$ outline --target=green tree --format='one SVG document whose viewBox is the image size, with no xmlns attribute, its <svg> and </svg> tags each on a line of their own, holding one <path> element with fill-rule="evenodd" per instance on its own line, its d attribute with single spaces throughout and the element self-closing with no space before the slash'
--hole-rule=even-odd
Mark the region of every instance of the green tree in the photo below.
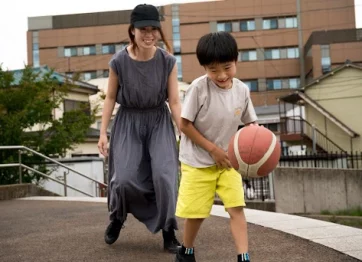
<svg viewBox="0 0 362 262">
<path fill-rule="evenodd" d="M 76 82 L 64 79 L 60 82 L 58 78 L 54 76 L 52 69 L 45 73 L 41 71 L 36 71 L 30 67 L 26 67 L 21 72 L 21 77 L 17 77 L 15 73 L 3 70 L 0 64 L 0 145 L 22 145 L 30 148 L 50 157 L 60 157 L 64 156 L 67 150 L 73 149 L 74 146 L 84 141 L 88 128 L 94 121 L 95 112 L 97 108 L 91 111 L 88 102 L 74 110 L 68 112 L 64 112 L 62 117 L 58 119 L 54 119 L 54 112 L 63 102 L 64 98 L 75 85 Z M 19 182 L 19 168 L 0 168 L 0 184 L 13 184 Z M 43 172 L 48 172 L 44 160 L 36 155 L 24 153 L 22 156 L 22 163 L 32 167 L 37 170 Z M 0 163 L 16 163 L 18 160 L 18 153 L 14 150 L 0 150 Z M 34 172 L 23 169 L 23 183 L 39 182 L 43 177 Z"/>
</svg>

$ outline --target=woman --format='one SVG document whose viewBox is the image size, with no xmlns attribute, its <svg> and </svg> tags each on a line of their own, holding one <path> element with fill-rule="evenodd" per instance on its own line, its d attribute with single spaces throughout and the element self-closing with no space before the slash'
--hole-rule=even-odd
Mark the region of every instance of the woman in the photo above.
<svg viewBox="0 0 362 262">
<path fill-rule="evenodd" d="M 108 207 L 110 214 L 110 223 L 105 232 L 105 242 L 112 245 L 117 239 L 125 221 L 129 212 L 146 226 L 153 234 L 162 229 L 164 244 L 164 249 L 174 254 L 180 245 L 175 236 L 177 225 L 175 217 L 175 210 L 177 194 L 178 159 L 175 134 L 170 113 L 166 103 L 167 99 L 178 130 L 180 125 L 180 113 L 181 109 L 178 90 L 176 59 L 166 51 L 155 46 L 160 38 L 170 50 L 161 28 L 158 11 L 154 6 L 145 4 L 136 6 L 131 15 L 131 23 L 128 31 L 131 43 L 126 49 L 114 55 L 110 62 L 109 84 L 103 111 L 101 133 L 98 145 L 100 152 L 107 157 L 107 139 L 106 130 L 116 101 L 120 104 L 111 133 L 109 156 Z"/>
</svg>

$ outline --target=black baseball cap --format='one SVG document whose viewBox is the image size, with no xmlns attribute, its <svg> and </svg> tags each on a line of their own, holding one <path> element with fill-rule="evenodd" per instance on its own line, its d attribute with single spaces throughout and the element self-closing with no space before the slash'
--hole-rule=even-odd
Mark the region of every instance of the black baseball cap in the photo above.
<svg viewBox="0 0 362 262">
<path fill-rule="evenodd" d="M 161 28 L 160 18 L 159 13 L 156 7 L 152 5 L 145 4 L 141 4 L 136 6 L 133 10 L 131 14 L 131 23 L 135 28 L 139 28 L 149 26 L 158 27 L 156 28 Z"/>
</svg>

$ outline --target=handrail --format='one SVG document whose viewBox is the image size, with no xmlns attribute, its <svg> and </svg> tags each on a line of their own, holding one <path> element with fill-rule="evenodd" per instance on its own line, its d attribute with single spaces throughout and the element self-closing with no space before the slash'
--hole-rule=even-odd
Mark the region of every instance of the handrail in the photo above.
<svg viewBox="0 0 362 262">
<path fill-rule="evenodd" d="M 314 126 L 306 120 L 304 119 L 300 116 L 299 115 L 300 120 L 301 120 L 306 123 L 309 127 L 313 128 L 329 142 L 333 145 L 340 150 L 344 152 L 347 152 L 343 149 L 324 134 L 316 127 L 312 127 Z"/>
<path fill-rule="evenodd" d="M 328 142 L 338 149 L 339 150 L 343 152 L 346 152 L 346 150 L 345 150 L 338 145 L 324 134 L 316 127 L 314 126 L 306 120 L 300 116 L 295 116 L 291 117 L 282 117 L 285 119 L 294 120 L 298 120 L 302 122 L 306 123 L 306 125 L 310 128 L 312 128 L 321 136 Z M 306 134 L 307 135 L 303 128 L 302 127 L 301 132 L 302 134 Z"/>
<path fill-rule="evenodd" d="M 105 187 L 108 187 L 108 185 L 98 181 L 81 173 L 78 171 L 63 164 L 57 161 L 42 154 L 36 151 L 24 146 L 0 146 L 0 150 L 17 149 L 24 149 L 44 158 L 48 160 L 73 172 L 85 178 Z"/>
<path fill-rule="evenodd" d="M 74 187 L 64 183 L 41 172 L 26 165 L 22 164 L 18 163 L 20 164 L 0 164 L 0 168 L 5 167 L 22 167 L 34 172 L 55 182 L 62 185 L 70 188 L 78 192 L 91 197 L 95 197 L 94 196 L 83 191 Z"/>
</svg>

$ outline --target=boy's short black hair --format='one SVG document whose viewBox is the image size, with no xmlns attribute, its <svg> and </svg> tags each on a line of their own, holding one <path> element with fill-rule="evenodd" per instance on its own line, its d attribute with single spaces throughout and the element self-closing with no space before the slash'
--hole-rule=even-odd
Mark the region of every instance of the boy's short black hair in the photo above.
<svg viewBox="0 0 362 262">
<path fill-rule="evenodd" d="M 205 66 L 217 63 L 224 63 L 233 61 L 237 61 L 238 57 L 238 49 L 236 41 L 234 37 L 230 33 L 226 32 L 217 32 L 215 33 L 211 33 L 207 34 L 200 38 L 197 47 L 196 52 L 198 60 L 201 66 Z"/>
</svg>

